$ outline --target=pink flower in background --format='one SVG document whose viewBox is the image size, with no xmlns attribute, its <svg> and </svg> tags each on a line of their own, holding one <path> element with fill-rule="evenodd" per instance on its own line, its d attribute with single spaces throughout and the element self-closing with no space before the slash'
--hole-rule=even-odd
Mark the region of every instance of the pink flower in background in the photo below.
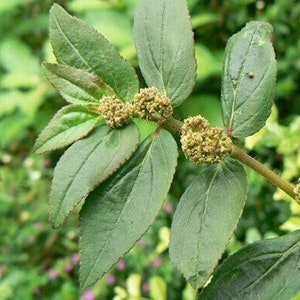
<svg viewBox="0 0 300 300">
<path fill-rule="evenodd" d="M 152 260 L 152 264 L 154 268 L 156 268 L 160 266 L 162 261 L 161 262 L 161 258 L 157 256 Z"/>
<path fill-rule="evenodd" d="M 163 208 L 166 213 L 170 213 L 173 209 L 173 207 L 172 203 L 168 202 L 164 205 L 164 208 Z"/>
<path fill-rule="evenodd" d="M 138 242 L 138 244 L 142 247 L 144 247 L 146 243 L 144 239 L 142 237 Z"/>
<path fill-rule="evenodd" d="M 36 222 L 34 225 L 35 229 L 38 231 L 42 231 L 44 227 L 43 223 L 41 222 Z"/>
<path fill-rule="evenodd" d="M 88 290 L 83 293 L 84 300 L 94 300 L 95 298 L 94 292 L 90 290 Z"/>
<path fill-rule="evenodd" d="M 123 271 L 126 267 L 126 264 L 124 260 L 122 259 L 120 259 L 117 264 L 116 266 L 119 271 Z"/>
<path fill-rule="evenodd" d="M 41 295 L 41 289 L 38 287 L 34 287 L 33 291 L 32 292 L 33 294 L 38 296 Z"/>
<path fill-rule="evenodd" d="M 78 253 L 74 253 L 76 254 L 73 254 L 72 260 L 74 264 L 78 264 L 80 260 L 80 257 Z"/>
<path fill-rule="evenodd" d="M 73 265 L 69 263 L 68 262 L 65 266 L 65 271 L 69 273 L 70 272 L 73 270 Z"/>
<path fill-rule="evenodd" d="M 48 272 L 48 276 L 50 280 L 55 280 L 57 277 L 57 271 L 54 269 L 50 269 Z"/>
<path fill-rule="evenodd" d="M 148 292 L 150 288 L 149 289 L 149 284 L 147 283 L 143 283 L 142 286 L 142 290 L 145 294 L 146 293 Z"/>
<path fill-rule="evenodd" d="M 116 278 L 114 274 L 108 274 L 107 277 L 107 281 L 109 285 L 113 285 L 116 281 Z"/>
</svg>

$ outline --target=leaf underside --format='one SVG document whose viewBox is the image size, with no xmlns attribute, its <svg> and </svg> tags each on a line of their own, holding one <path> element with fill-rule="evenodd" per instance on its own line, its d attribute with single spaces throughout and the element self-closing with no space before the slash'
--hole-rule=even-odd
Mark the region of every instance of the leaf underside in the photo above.
<svg viewBox="0 0 300 300">
<path fill-rule="evenodd" d="M 130 250 L 136 242 L 145 232 L 153 222 L 166 196 L 170 186 L 177 162 L 177 152 L 176 143 L 170 133 L 162 129 L 146 139 L 129 161 L 125 163 L 115 176 L 111 177 L 97 188 L 87 197 L 80 214 L 80 243 L 81 261 L 80 280 L 83 288 L 91 285 L 108 271 L 118 259 Z"/>
<path fill-rule="evenodd" d="M 183 274 L 187 280 L 196 290 L 205 284 L 211 275 L 223 253 L 237 224 L 242 212 L 247 196 L 247 177 L 244 168 L 238 161 L 232 159 L 228 159 L 221 163 L 202 167 L 200 174 L 193 180 L 191 184 L 182 196 L 176 210 L 171 227 L 170 252 L 170 256 L 172 261 Z"/>
<path fill-rule="evenodd" d="M 66 101 L 73 104 L 80 104 L 84 105 L 91 104 L 98 104 L 103 95 L 114 95 L 113 90 L 102 81 L 98 77 L 83 70 L 77 69 L 73 67 L 65 65 L 47 63 L 43 63 L 43 71 L 49 82 L 53 85 Z"/>
</svg>

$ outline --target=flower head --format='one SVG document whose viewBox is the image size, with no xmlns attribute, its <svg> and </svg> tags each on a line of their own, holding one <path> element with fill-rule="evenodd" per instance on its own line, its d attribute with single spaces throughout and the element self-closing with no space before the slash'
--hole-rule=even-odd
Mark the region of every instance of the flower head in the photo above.
<svg viewBox="0 0 300 300">
<path fill-rule="evenodd" d="M 173 113 L 173 109 L 171 104 L 171 100 L 166 96 L 159 93 L 156 87 L 149 87 L 151 88 L 140 89 L 140 93 L 136 94 L 134 102 L 134 106 L 135 114 L 139 118 L 157 122 L 163 125 L 167 120 Z"/>
<path fill-rule="evenodd" d="M 194 162 L 198 164 L 205 163 L 216 163 L 221 161 L 231 154 L 232 150 L 232 142 L 230 138 L 226 136 L 221 128 L 215 127 L 211 128 L 209 123 L 206 119 L 201 116 L 197 116 L 195 117 L 191 117 L 185 120 L 181 130 L 181 139 L 182 149 L 186 157 L 190 159 Z"/>
<path fill-rule="evenodd" d="M 109 126 L 113 128 L 120 127 L 124 125 L 129 123 L 132 119 L 133 115 L 133 108 L 132 104 L 122 102 L 121 100 L 114 96 L 103 96 L 100 101 L 99 108 L 98 108 L 104 118 Z"/>
</svg>

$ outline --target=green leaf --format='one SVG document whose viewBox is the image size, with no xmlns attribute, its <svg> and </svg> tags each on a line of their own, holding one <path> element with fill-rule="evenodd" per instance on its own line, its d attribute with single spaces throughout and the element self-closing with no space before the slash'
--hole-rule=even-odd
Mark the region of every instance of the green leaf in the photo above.
<svg viewBox="0 0 300 300">
<path fill-rule="evenodd" d="M 49 218 L 51 225 L 55 228 L 60 226 L 68 215 L 75 207 L 81 201 L 85 199 L 90 191 L 106 179 L 124 163 L 133 153 L 136 149 L 139 143 L 139 132 L 136 124 L 132 124 L 120 129 L 112 129 L 105 125 L 97 128 L 86 138 L 78 141 L 68 148 L 59 161 L 55 168 L 50 196 L 49 207 Z"/>
<path fill-rule="evenodd" d="M 183 274 L 184 276 L 194 288 L 198 289 L 206 283 L 212 273 L 223 253 L 237 224 L 243 209 L 247 195 L 247 177 L 244 168 L 238 161 L 232 159 L 228 159 L 222 163 L 202 167 L 200 174 L 193 180 L 191 184 L 182 196 L 176 210 L 171 228 L 170 251 L 170 257 L 173 262 Z"/>
<path fill-rule="evenodd" d="M 275 56 L 271 41 L 272 37 L 272 26 L 264 22 L 249 22 L 241 31 L 231 37 L 228 42 L 225 51 L 224 69 L 222 81 L 222 95 L 221 99 L 223 120 L 229 135 L 238 138 L 243 138 L 253 134 L 263 127 L 271 112 L 274 95 L 276 76 L 276 65 Z"/>
<path fill-rule="evenodd" d="M 136 74 L 134 70 L 126 60 L 120 56 L 115 47 L 110 44 L 103 36 L 92 27 L 84 23 L 78 19 L 69 15 L 65 10 L 55 3 L 50 11 L 50 39 L 53 47 L 54 53 L 59 63 L 69 65 L 84 70 L 97 76 L 100 78 L 113 89 L 120 99 L 128 101 L 132 101 L 138 90 L 139 82 Z"/>
<path fill-rule="evenodd" d="M 146 231 L 153 222 L 166 196 L 170 186 L 177 162 L 177 145 L 170 133 L 162 129 L 146 139 L 131 159 L 122 166 L 115 176 L 111 177 L 97 188 L 87 197 L 80 214 L 80 227 L 81 269 L 80 280 L 83 288 L 89 286 L 104 275 L 124 254 L 130 250 L 135 243 Z"/>
<path fill-rule="evenodd" d="M 242 299 L 246 300 L 285 299 L 290 299 L 300 292 L 300 230 L 294 232 L 281 237 L 261 241 L 250 244 L 240 250 L 227 258 L 217 270 L 210 284 L 203 290 L 198 299 L 208 299 L 237 300 Z"/>
<path fill-rule="evenodd" d="M 150 86 L 156 86 L 161 93 L 168 95 L 172 101 L 173 106 L 178 106 L 188 97 L 192 90 L 195 83 L 196 75 L 196 63 L 192 28 L 186 1 L 184 0 L 171 1 L 167 0 L 145 0 L 140 3 L 136 10 L 134 24 L 134 33 L 139 63 L 143 75 L 149 87 Z"/>
<path fill-rule="evenodd" d="M 70 66 L 64 65 L 47 63 L 43 63 L 43 70 L 45 75 L 49 81 L 68 102 L 75 104 L 98 104 L 103 95 L 112 95 L 114 94 L 113 90 L 100 79 L 97 77 L 87 72 Z"/>
<path fill-rule="evenodd" d="M 101 118 L 99 115 L 89 111 L 87 107 L 80 105 L 68 105 L 59 110 L 41 133 L 35 143 L 34 147 L 34 151 L 39 154 L 51 151 L 62 148 L 87 135 L 96 125 Z"/>
</svg>

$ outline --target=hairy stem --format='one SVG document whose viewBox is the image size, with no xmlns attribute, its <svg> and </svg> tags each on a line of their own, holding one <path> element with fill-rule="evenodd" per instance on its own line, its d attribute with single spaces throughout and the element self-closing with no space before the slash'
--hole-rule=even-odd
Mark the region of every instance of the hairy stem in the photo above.
<svg viewBox="0 0 300 300">
<path fill-rule="evenodd" d="M 294 190 L 294 186 L 284 180 L 278 175 L 261 163 L 255 159 L 250 156 L 242 150 L 236 146 L 234 146 L 232 156 L 262 175 L 267 179 L 273 184 L 278 187 L 291 197 L 295 199 L 296 194 L 295 194 Z"/>
<path fill-rule="evenodd" d="M 165 125 L 165 126 L 170 128 L 176 131 L 181 131 L 181 128 L 183 124 L 184 123 L 180 121 L 172 117 L 168 119 Z"/>
</svg>

